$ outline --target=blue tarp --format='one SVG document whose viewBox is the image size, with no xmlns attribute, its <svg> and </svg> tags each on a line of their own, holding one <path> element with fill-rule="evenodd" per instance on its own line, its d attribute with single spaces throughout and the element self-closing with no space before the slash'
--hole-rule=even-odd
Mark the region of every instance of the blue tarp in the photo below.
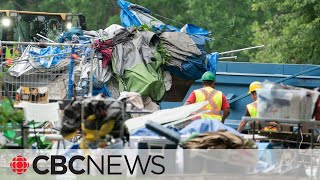
<svg viewBox="0 0 320 180">
<path fill-rule="evenodd" d="M 112 97 L 112 95 L 105 84 L 97 85 L 96 84 L 98 83 L 93 82 L 93 87 L 92 91 L 92 95 L 95 96 L 99 94 L 103 94 L 108 97 Z M 78 93 L 78 94 L 83 96 L 88 94 L 89 90 L 89 80 L 87 77 L 86 79 L 82 79 L 80 87 L 84 90 L 79 92 Z M 95 78 L 93 76 L 93 80 L 94 82 Z"/>
<path fill-rule="evenodd" d="M 69 55 L 71 51 L 71 47 L 65 46 L 49 46 L 41 49 L 39 53 L 38 53 L 34 51 L 29 51 L 29 54 L 36 59 L 36 62 L 38 62 L 42 65 L 47 68 L 49 68 L 58 64 L 62 60 L 66 58 L 68 53 Z M 79 38 L 77 38 L 77 43 L 84 44 L 90 43 L 90 38 L 88 37 L 83 36 L 83 31 L 79 28 L 73 28 L 66 32 L 63 32 L 58 41 L 62 43 L 66 41 L 71 41 L 74 35 L 75 35 Z M 89 47 L 78 47 L 74 49 L 80 56 L 84 55 L 87 58 L 91 57 L 90 56 L 91 48 Z M 39 56 L 45 56 L 47 57 L 37 58 Z"/>
<path fill-rule="evenodd" d="M 164 23 L 152 16 L 151 17 L 152 12 L 148 9 L 144 7 L 122 0 L 118 0 L 117 4 L 118 4 L 121 9 L 120 16 L 122 24 L 123 27 L 127 27 L 140 26 L 143 24 L 151 25 L 152 24 L 156 31 L 158 30 L 162 31 L 179 32 L 184 32 L 188 34 L 198 35 L 203 36 L 207 36 L 211 34 L 211 32 L 202 28 L 192 24 L 188 24 L 184 25 L 181 29 L 173 26 L 164 24 Z M 143 17 L 139 17 L 137 14 L 143 15 Z M 206 38 L 207 41 L 210 38 Z"/>
<path fill-rule="evenodd" d="M 178 67 L 174 66 L 167 66 L 164 68 L 174 75 L 183 79 L 196 80 L 200 79 L 203 74 L 207 71 L 206 60 L 206 53 L 204 50 L 205 41 L 206 41 L 204 36 L 196 35 L 189 35 L 189 36 L 196 44 L 198 48 L 201 52 L 201 56 L 192 56 L 187 58 L 182 64 L 182 70 Z"/>
<path fill-rule="evenodd" d="M 104 84 L 102 88 L 99 88 L 93 87 L 93 90 L 92 95 L 95 96 L 102 93 L 103 94 L 107 97 L 112 97 L 112 96 L 105 84 Z"/>
<path fill-rule="evenodd" d="M 129 10 L 131 3 L 122 0 L 118 0 L 117 4 L 119 5 L 122 10 L 121 9 L 120 16 L 123 28 L 124 27 L 129 27 L 138 26 L 142 25 L 138 19 L 133 13 L 133 12 Z"/>
<path fill-rule="evenodd" d="M 42 65 L 47 68 L 49 68 L 58 64 L 59 62 L 67 57 L 67 54 L 65 53 L 70 53 L 72 49 L 68 48 L 61 49 L 60 46 L 52 47 L 53 46 L 49 46 L 46 48 L 42 48 L 39 53 L 33 51 L 29 51 L 29 54 L 37 60 L 35 61 L 39 63 Z M 45 56 L 47 57 L 37 58 L 37 57 L 40 56 Z"/>
<path fill-rule="evenodd" d="M 214 53 L 207 54 L 206 57 L 208 62 L 207 63 L 207 71 L 210 71 L 214 73 L 215 74 L 216 74 L 216 70 L 217 64 L 219 58 L 219 54 L 218 52 L 214 52 Z"/>
<path fill-rule="evenodd" d="M 181 130 L 180 131 L 181 135 L 196 133 L 215 132 L 221 130 L 226 130 L 236 135 L 241 136 L 241 133 L 240 133 L 234 129 L 226 125 L 225 125 L 219 121 L 215 120 L 207 119 L 203 119 L 199 120 L 196 120 L 191 123 Z"/>
<path fill-rule="evenodd" d="M 205 37 L 204 36 L 196 35 L 189 35 L 196 44 L 199 50 L 203 53 L 199 56 L 192 56 L 187 58 L 187 61 L 182 62 L 182 71 L 180 68 L 173 66 L 166 66 L 165 69 L 176 76 L 177 76 L 183 79 L 187 79 L 196 80 L 201 78 L 202 74 L 206 72 L 207 71 L 206 62 L 206 53 L 204 50 L 205 41 Z"/>
<path fill-rule="evenodd" d="M 211 34 L 211 32 L 207 30 L 192 24 L 188 24 L 184 25 L 181 29 L 182 32 L 186 32 L 185 33 L 194 35 L 207 36 Z"/>
<path fill-rule="evenodd" d="M 195 132 L 197 133 L 214 132 L 221 130 L 226 130 L 236 135 L 241 136 L 241 135 L 239 132 L 232 128 L 226 125 L 225 125 L 219 121 L 215 120 L 207 119 L 203 119 L 199 120 L 196 120 L 191 123 L 184 128 L 179 131 L 180 134 L 183 135 L 187 135 L 191 134 Z M 136 130 L 131 133 L 131 136 L 158 136 L 157 134 L 145 128 L 141 128 Z"/>
<path fill-rule="evenodd" d="M 68 41 L 72 41 L 73 34 L 74 35 L 78 36 L 79 39 L 77 40 L 82 41 L 78 43 L 80 43 L 87 44 L 85 43 L 90 43 L 90 38 L 88 37 L 83 36 L 83 30 L 82 32 L 81 28 L 71 28 L 71 29 L 65 32 L 63 32 L 63 33 L 60 37 L 58 41 L 61 43 Z"/>
</svg>

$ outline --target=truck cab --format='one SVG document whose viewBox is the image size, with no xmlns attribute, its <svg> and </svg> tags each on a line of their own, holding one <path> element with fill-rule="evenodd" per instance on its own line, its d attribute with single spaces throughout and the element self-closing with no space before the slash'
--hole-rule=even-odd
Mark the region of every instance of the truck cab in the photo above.
<svg viewBox="0 0 320 180">
<path fill-rule="evenodd" d="M 37 12 L 27 11 L 3 10 L 0 10 L 0 39 L 3 41 L 11 41 L 34 42 L 38 42 L 44 40 L 36 34 L 39 34 L 48 38 L 52 40 L 58 35 L 60 35 L 64 31 L 69 29 L 72 27 L 81 27 L 84 31 L 86 28 L 86 23 L 85 18 L 82 14 L 62 13 Z"/>
</svg>

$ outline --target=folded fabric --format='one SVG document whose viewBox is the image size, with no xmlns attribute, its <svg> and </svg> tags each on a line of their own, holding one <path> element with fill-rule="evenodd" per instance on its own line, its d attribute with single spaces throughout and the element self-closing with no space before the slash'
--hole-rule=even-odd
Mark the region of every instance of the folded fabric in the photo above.
<svg viewBox="0 0 320 180">
<path fill-rule="evenodd" d="M 102 61 L 102 68 L 106 68 L 110 61 L 111 61 L 112 57 L 113 43 L 113 41 L 111 40 L 105 40 L 107 41 L 101 40 L 96 40 L 94 44 L 96 49 L 97 49 L 99 53 L 101 53 L 103 58 Z"/>
<path fill-rule="evenodd" d="M 206 53 L 204 50 L 205 41 L 206 41 L 204 36 L 196 35 L 192 35 L 181 33 L 188 37 L 187 40 L 192 42 L 199 52 L 200 53 L 190 52 L 192 51 L 187 52 L 187 50 L 179 49 L 181 50 L 172 50 L 172 48 L 167 46 L 165 46 L 169 52 L 171 56 L 170 60 L 166 62 L 165 70 L 169 71 L 172 74 L 180 78 L 190 80 L 195 80 L 200 79 L 203 73 L 207 71 L 207 62 Z M 190 54 L 178 53 L 180 51 L 184 51 L 188 53 Z M 212 66 L 212 61 L 210 61 L 210 66 Z M 167 36 L 170 37 L 172 36 Z M 171 46 L 174 47 L 176 46 Z"/>
</svg>

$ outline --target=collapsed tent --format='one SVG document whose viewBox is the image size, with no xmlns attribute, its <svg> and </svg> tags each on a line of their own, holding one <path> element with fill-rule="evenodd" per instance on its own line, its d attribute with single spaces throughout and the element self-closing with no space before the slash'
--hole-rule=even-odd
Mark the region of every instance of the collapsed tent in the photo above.
<svg viewBox="0 0 320 180">
<path fill-rule="evenodd" d="M 165 88 L 163 78 L 163 73 L 161 67 L 164 61 L 160 54 L 157 52 L 157 48 L 159 40 L 157 36 L 152 31 L 135 32 L 133 31 L 134 34 L 132 38 L 125 42 L 117 44 L 114 50 L 113 67 L 114 73 L 123 78 L 123 82 L 119 85 L 123 85 L 121 89 L 139 93 L 143 96 L 148 96 L 155 100 L 161 100 L 165 92 Z"/>
<path fill-rule="evenodd" d="M 208 70 L 213 70 L 212 66 L 216 66 L 216 61 L 210 56 L 206 56 L 207 54 L 204 50 L 205 41 L 211 40 L 207 36 L 211 33 L 204 29 L 197 26 L 191 24 L 187 24 L 183 27 L 181 29 L 165 24 L 156 18 L 151 15 L 152 12 L 144 7 L 121 0 L 118 0 L 118 4 L 122 10 L 120 16 L 123 26 L 126 27 L 140 26 L 146 24 L 154 30 L 165 31 L 159 35 L 163 42 L 164 46 L 171 56 L 169 61 L 165 63 L 166 65 L 165 69 L 171 73 L 179 77 L 184 79 L 195 80 L 200 79 L 203 73 Z M 193 48 L 194 51 L 189 51 Z"/>
</svg>

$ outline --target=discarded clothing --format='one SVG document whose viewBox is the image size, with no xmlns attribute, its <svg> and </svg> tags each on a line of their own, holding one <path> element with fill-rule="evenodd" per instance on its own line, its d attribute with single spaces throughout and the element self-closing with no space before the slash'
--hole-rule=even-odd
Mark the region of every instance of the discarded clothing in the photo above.
<svg viewBox="0 0 320 180">
<path fill-rule="evenodd" d="M 102 68 L 106 68 L 107 66 L 110 62 L 112 58 L 113 43 L 112 40 L 105 40 L 107 41 L 100 40 L 96 40 L 94 44 L 94 46 L 97 50 L 98 52 L 102 54 L 103 57 L 102 62 Z"/>
<path fill-rule="evenodd" d="M 161 124 L 165 124 L 170 123 L 177 120 L 183 119 L 187 117 L 191 114 L 195 112 L 203 107 L 209 103 L 205 101 L 188 105 L 174 108 L 170 109 L 163 109 L 155 112 L 141 117 L 128 119 L 125 123 L 126 124 L 129 131 L 130 132 L 137 129 L 144 127 L 147 122 L 151 120 L 157 123 Z"/>
<path fill-rule="evenodd" d="M 160 110 L 160 107 L 157 103 L 153 102 L 151 98 L 150 97 L 147 97 L 143 98 L 144 109 L 148 110 L 152 112 L 154 112 Z"/>
</svg>

